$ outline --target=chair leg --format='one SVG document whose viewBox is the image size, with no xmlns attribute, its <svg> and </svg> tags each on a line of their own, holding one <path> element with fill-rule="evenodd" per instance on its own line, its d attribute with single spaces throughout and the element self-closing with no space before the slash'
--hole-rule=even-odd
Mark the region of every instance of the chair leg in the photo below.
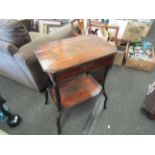
<svg viewBox="0 0 155 155">
<path fill-rule="evenodd" d="M 105 98 L 104 103 L 104 109 L 107 109 L 107 103 L 108 97 L 105 90 L 105 82 L 106 78 L 109 68 L 109 66 L 107 66 L 104 71 L 105 72 L 101 74 L 101 81 L 103 94 Z"/>
<path fill-rule="evenodd" d="M 108 97 L 105 91 L 103 89 L 103 94 L 105 98 L 104 103 L 104 109 L 107 109 L 107 103 Z"/>
<path fill-rule="evenodd" d="M 57 123 L 57 131 L 59 135 L 62 133 L 61 120 L 61 111 L 58 112 L 57 121 L 56 125 Z"/>
<path fill-rule="evenodd" d="M 56 122 L 58 134 L 61 134 L 62 130 L 61 123 L 61 112 L 62 110 L 61 101 L 59 89 L 57 84 L 57 80 L 55 76 L 56 75 L 49 75 L 52 82 L 53 87 L 55 91 L 56 98 L 57 102 L 57 118 Z"/>
<path fill-rule="evenodd" d="M 49 104 L 49 98 L 48 93 L 48 89 L 49 88 L 45 89 L 45 105 Z"/>
</svg>

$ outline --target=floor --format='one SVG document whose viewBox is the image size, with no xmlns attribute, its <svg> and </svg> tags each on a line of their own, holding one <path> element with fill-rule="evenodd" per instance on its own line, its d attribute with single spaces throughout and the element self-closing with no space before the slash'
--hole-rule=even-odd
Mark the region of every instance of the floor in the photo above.
<svg viewBox="0 0 155 155">
<path fill-rule="evenodd" d="M 155 134 L 155 122 L 147 119 L 145 115 L 141 110 L 141 105 L 143 104 L 147 90 L 148 84 L 152 83 L 155 79 L 155 69 L 150 73 L 146 72 L 123 67 L 113 66 L 108 75 L 107 78 L 105 87 L 109 97 L 107 110 L 103 110 L 101 114 L 99 115 L 91 134 L 111 135 L 122 134 Z M 0 91 L 7 100 L 10 110 L 16 112 L 22 116 L 22 123 L 17 127 L 13 129 L 9 128 L 4 121 L 0 122 L 0 128 L 9 133 L 10 134 L 21 134 L 19 135 L 32 134 L 38 135 L 43 134 L 57 134 L 55 122 L 56 118 L 56 108 L 52 105 L 44 105 L 44 94 L 38 93 L 4 77 L 0 76 Z M 64 111 L 63 116 L 63 134 L 83 134 L 86 127 L 87 118 L 93 107 L 96 102 L 97 98 L 93 100 L 89 101 L 70 110 Z M 155 23 L 152 30 L 149 35 L 150 36 L 146 39 L 151 41 L 155 48 L 155 39 L 152 34 L 155 34 Z"/>
</svg>

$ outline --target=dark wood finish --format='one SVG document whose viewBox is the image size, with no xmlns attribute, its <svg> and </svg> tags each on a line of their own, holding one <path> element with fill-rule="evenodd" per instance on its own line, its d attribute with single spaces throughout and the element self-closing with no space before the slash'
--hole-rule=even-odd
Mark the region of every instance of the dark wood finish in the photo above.
<svg viewBox="0 0 155 155">
<path fill-rule="evenodd" d="M 76 36 L 81 35 L 79 34 L 83 34 L 84 30 L 84 23 L 83 19 L 75 19 L 71 21 L 71 25 L 72 33 Z M 76 21 L 78 24 L 79 33 L 78 34 L 75 30 L 75 29 L 74 25 Z"/>
<path fill-rule="evenodd" d="M 82 73 L 87 72 L 93 71 L 94 70 L 100 68 L 101 68 L 102 70 L 103 66 L 111 65 L 113 63 L 114 55 L 109 55 L 109 56 L 102 58 L 101 58 L 97 60 L 91 61 L 82 65 L 77 66 L 75 70 L 75 68 L 71 68 L 67 70 L 61 71 L 63 72 L 56 73 L 56 78 L 58 83 L 63 80 L 70 77 L 75 76 Z"/>
<path fill-rule="evenodd" d="M 50 73 L 56 73 L 72 68 L 76 67 L 83 64 L 103 58 L 107 56 L 115 54 L 117 50 L 115 46 L 106 42 L 102 39 L 98 37 L 95 35 L 89 35 L 87 36 L 84 35 L 76 37 L 53 42 L 42 46 L 36 51 L 36 55 L 44 71 Z"/>
<path fill-rule="evenodd" d="M 115 54 L 117 50 L 115 46 L 94 35 L 89 35 L 87 36 L 83 35 L 80 36 L 71 38 L 52 42 L 41 46 L 38 49 L 35 53 L 41 65 L 43 70 L 48 73 L 53 88 L 50 92 L 50 95 L 57 107 L 58 114 L 57 118 L 57 122 L 58 134 L 62 133 L 61 132 L 61 112 L 63 107 L 68 108 L 76 105 L 92 97 L 97 95 L 101 90 L 106 98 L 104 104 L 106 108 L 107 96 L 104 89 L 104 86 L 99 85 L 95 79 L 91 75 L 87 74 L 73 78 L 73 76 L 78 75 L 82 73 L 86 73 L 94 69 L 106 67 L 106 75 L 108 71 L 108 66 L 112 65 L 113 59 Z M 105 80 L 105 74 L 103 77 L 103 85 Z M 44 95 L 47 97 L 47 91 Z M 47 98 L 46 103 L 48 102 L 48 98 Z"/>
<path fill-rule="evenodd" d="M 60 93 L 62 106 L 64 108 L 68 108 L 74 106 L 83 102 L 98 95 L 101 92 L 102 88 L 100 84 L 90 75 L 88 75 L 84 74 L 66 81 L 59 86 Z M 52 97 L 53 102 L 56 104 L 56 100 L 55 91 L 52 89 L 50 93 Z"/>
</svg>

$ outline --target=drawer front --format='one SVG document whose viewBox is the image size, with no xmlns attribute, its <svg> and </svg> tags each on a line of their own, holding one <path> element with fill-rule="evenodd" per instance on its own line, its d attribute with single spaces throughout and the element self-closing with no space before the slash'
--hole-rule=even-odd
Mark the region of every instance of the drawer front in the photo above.
<svg viewBox="0 0 155 155">
<path fill-rule="evenodd" d="M 66 70 L 55 74 L 56 76 L 57 81 L 60 81 L 70 77 L 75 76 L 82 73 L 88 72 L 94 70 L 98 68 L 100 68 L 104 67 L 108 65 L 112 65 L 114 57 L 114 55 L 110 55 L 110 56 L 105 57 L 91 62 L 80 65 L 76 67 L 72 68 Z"/>
</svg>

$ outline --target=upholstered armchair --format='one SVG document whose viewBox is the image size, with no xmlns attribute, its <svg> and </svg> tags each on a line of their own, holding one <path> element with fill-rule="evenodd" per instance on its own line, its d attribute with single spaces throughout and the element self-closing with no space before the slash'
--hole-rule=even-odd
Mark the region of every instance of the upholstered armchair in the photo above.
<svg viewBox="0 0 155 155">
<path fill-rule="evenodd" d="M 15 20 L 0 20 L 0 75 L 2 75 L 15 81 L 33 89 L 38 91 L 42 91 L 45 87 L 46 86 L 47 78 L 46 74 L 42 71 L 42 69 L 37 60 L 34 53 L 35 49 L 37 49 L 38 45 L 39 45 L 56 40 L 73 36 L 73 34 L 71 28 L 71 24 L 66 25 L 58 30 L 50 34 L 42 34 L 35 32 L 28 32 L 25 28 L 22 23 Z"/>
</svg>

